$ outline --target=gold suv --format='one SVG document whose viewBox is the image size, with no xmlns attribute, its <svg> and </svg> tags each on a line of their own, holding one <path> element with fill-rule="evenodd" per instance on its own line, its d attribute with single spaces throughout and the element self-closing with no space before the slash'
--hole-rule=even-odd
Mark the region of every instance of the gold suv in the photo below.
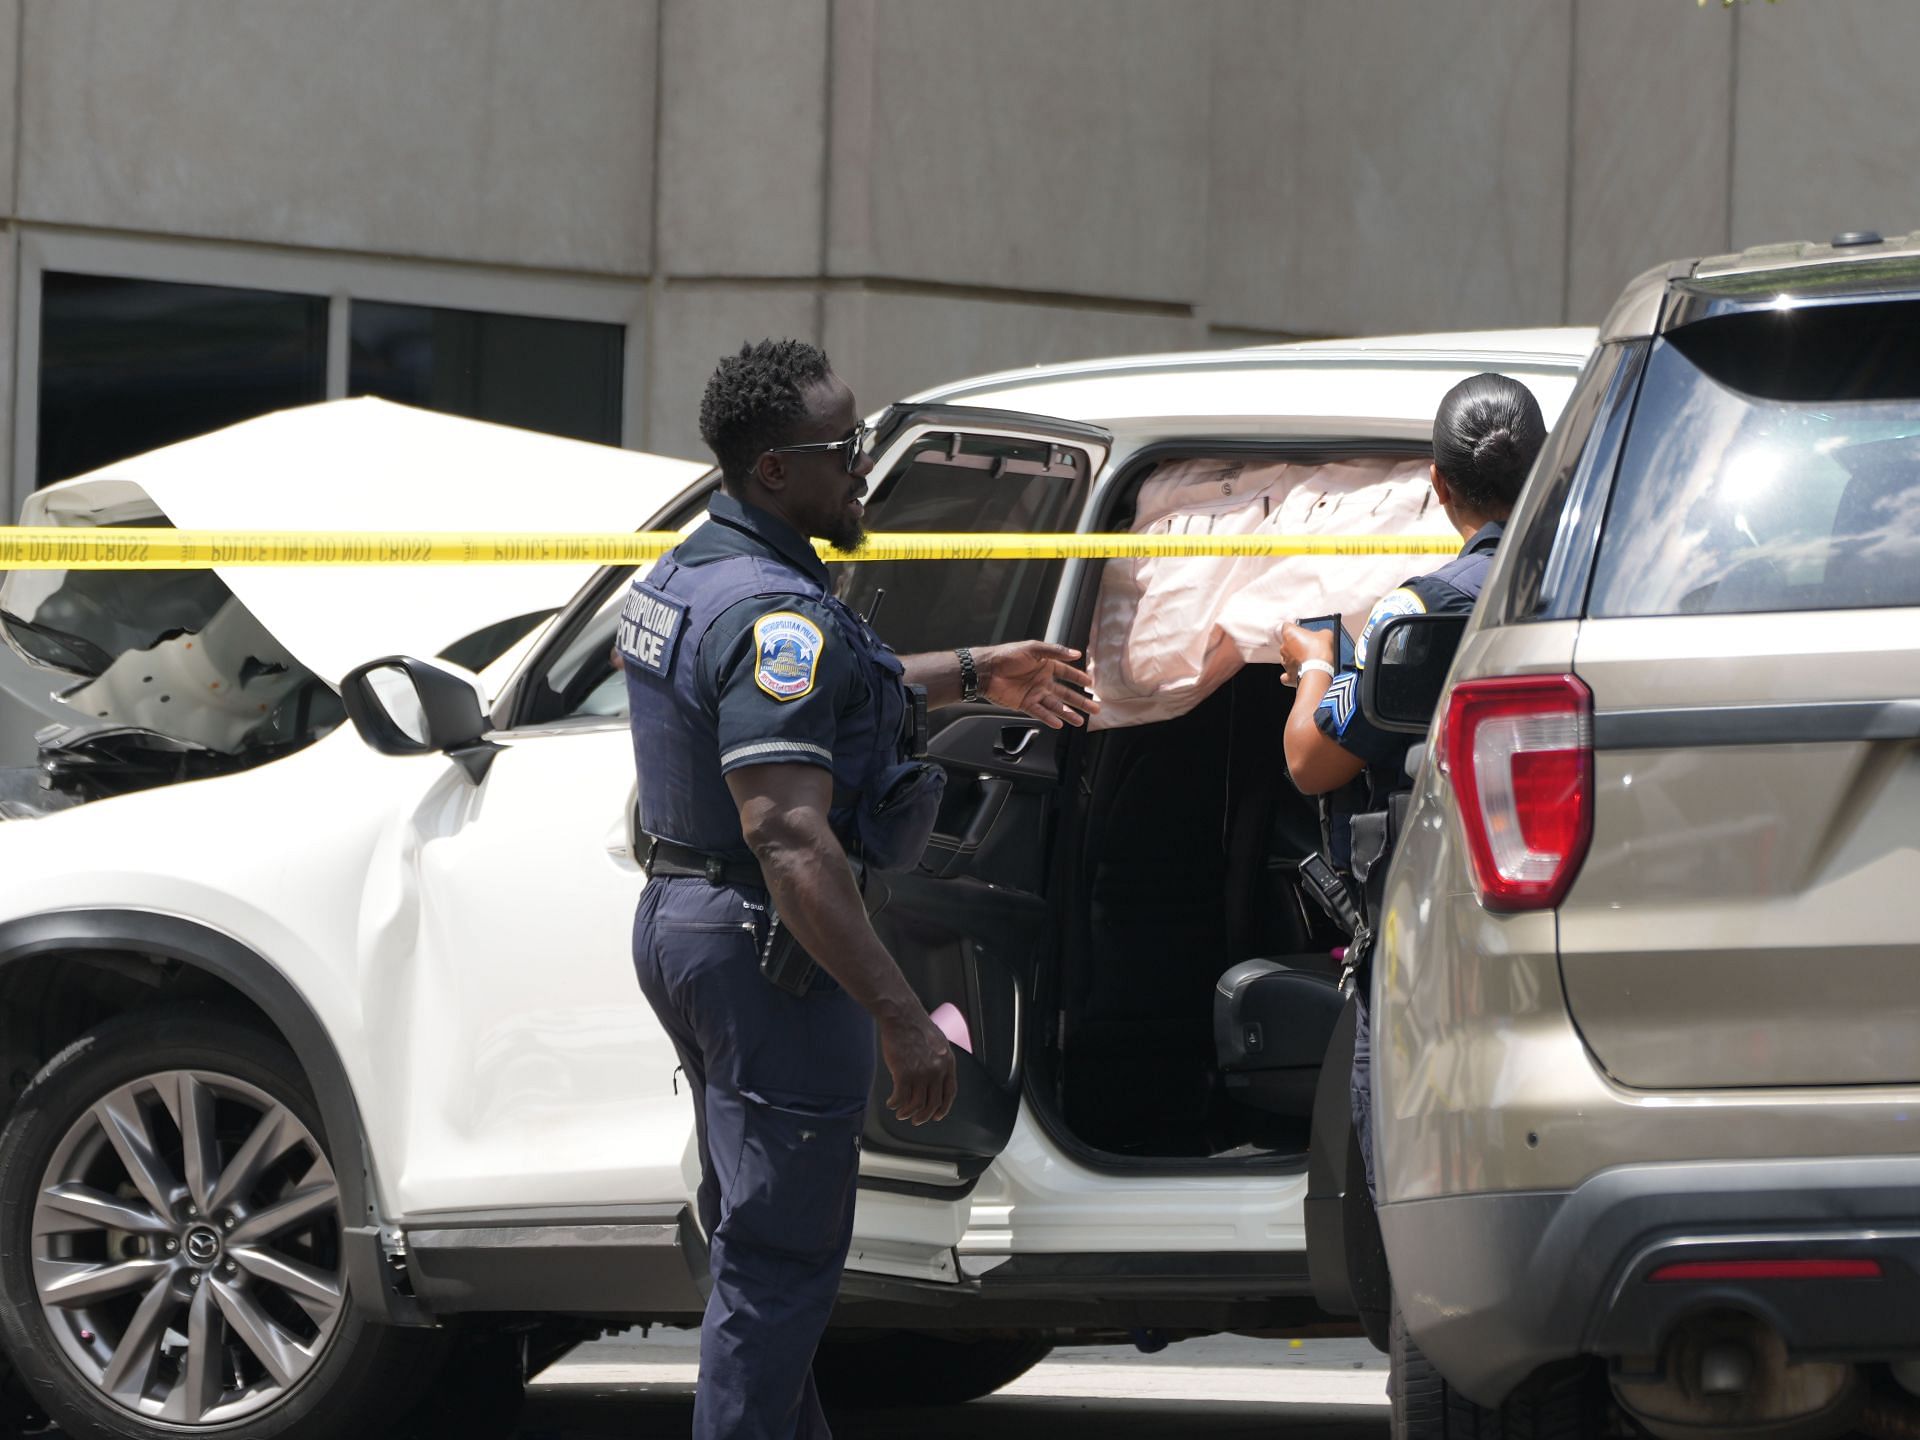
<svg viewBox="0 0 1920 1440">
<path fill-rule="evenodd" d="M 1885 1433 L 1920 1409 L 1920 938 L 1920 237 L 1853 236 L 1659 268 L 1628 287 L 1547 446 L 1456 657 L 1404 812 L 1381 913 L 1374 987 L 1379 1212 L 1398 1310 L 1395 1398 L 1400 1433 L 1424 1434 L 1449 1410 L 1478 1416 L 1476 1434 L 1532 1434 L 1543 1401 L 1589 1416 L 1552 1433 L 1597 1433 L 1615 1406 L 1654 1435 Z M 1417 692 L 1449 653 L 1437 621 L 1413 616 L 1381 641 L 1370 701 L 1383 716 L 1427 728 Z"/>
</svg>

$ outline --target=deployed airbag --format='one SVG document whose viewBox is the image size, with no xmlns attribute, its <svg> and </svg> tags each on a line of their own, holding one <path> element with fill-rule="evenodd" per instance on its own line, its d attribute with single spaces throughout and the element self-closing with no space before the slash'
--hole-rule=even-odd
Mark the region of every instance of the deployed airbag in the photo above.
<svg viewBox="0 0 1920 1440">
<path fill-rule="evenodd" d="M 1248 663 L 1278 663 L 1278 631 L 1286 621 L 1338 612 L 1355 635 L 1375 602 L 1407 578 L 1441 563 L 1437 557 L 1342 557 L 1116 559 L 1105 563 L 1089 649 L 1090 670 L 1104 707 L 1091 724 L 1100 729 L 1151 723 L 1186 714 Z M 1151 535 L 1427 535 L 1450 538 L 1455 534 L 1432 494 L 1426 459 L 1368 457 L 1323 464 L 1206 457 L 1170 462 L 1157 468 L 1140 486 L 1132 532 Z"/>
</svg>

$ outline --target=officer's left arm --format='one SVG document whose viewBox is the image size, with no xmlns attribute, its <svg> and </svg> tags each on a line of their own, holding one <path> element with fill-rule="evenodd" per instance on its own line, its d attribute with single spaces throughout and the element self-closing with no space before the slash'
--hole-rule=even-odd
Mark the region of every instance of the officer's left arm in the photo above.
<svg viewBox="0 0 1920 1440">
<path fill-rule="evenodd" d="M 1307 795 L 1329 793 L 1352 781 L 1364 767 L 1365 759 L 1342 745 L 1315 723 L 1330 689 L 1341 683 L 1350 683 L 1352 677 L 1330 677 L 1317 670 L 1300 673 L 1300 662 L 1310 658 L 1336 664 L 1333 633 L 1289 624 L 1281 630 L 1281 652 L 1284 678 L 1298 689 L 1283 732 L 1283 745 L 1288 772 L 1297 788 Z"/>
<path fill-rule="evenodd" d="M 1405 756 L 1408 737 L 1378 729 L 1367 719 L 1358 702 L 1359 681 L 1379 626 L 1397 616 L 1412 614 L 1471 613 L 1474 599 L 1446 581 L 1430 576 L 1412 578 L 1376 603 L 1355 645 L 1355 668 L 1328 678 L 1316 672 L 1298 675 L 1299 662 L 1310 654 L 1332 662 L 1331 635 L 1284 626 L 1281 639 L 1282 660 L 1301 688 L 1286 725 L 1284 743 L 1289 770 L 1298 788 L 1309 794 L 1326 793 L 1352 781 L 1367 765 L 1393 765 Z"/>
<path fill-rule="evenodd" d="M 1040 640 L 976 648 L 972 653 L 982 697 L 994 704 L 1026 713 L 1054 728 L 1085 725 L 1087 717 L 1101 709 L 1099 699 L 1091 693 L 1091 676 L 1074 664 L 1081 652 Z M 906 682 L 926 688 L 929 706 L 935 708 L 960 702 L 963 693 L 962 672 L 957 652 L 947 651 L 902 657 Z"/>
</svg>

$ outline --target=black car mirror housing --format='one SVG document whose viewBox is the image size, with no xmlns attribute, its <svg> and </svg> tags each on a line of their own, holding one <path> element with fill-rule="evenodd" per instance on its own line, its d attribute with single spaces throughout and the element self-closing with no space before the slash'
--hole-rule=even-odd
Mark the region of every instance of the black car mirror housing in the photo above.
<svg viewBox="0 0 1920 1440">
<path fill-rule="evenodd" d="M 1447 679 L 1470 616 L 1462 614 L 1411 614 L 1390 617 L 1369 637 L 1366 663 L 1360 674 L 1359 695 L 1362 711 L 1374 727 L 1391 732 L 1425 734 L 1443 695 Z"/>
<path fill-rule="evenodd" d="M 393 655 L 365 663 L 349 673 L 341 683 L 341 697 L 349 719 L 365 743 L 383 755 L 416 756 L 442 752 L 461 764 L 475 784 L 482 780 L 500 746 L 486 738 L 492 725 L 478 677 L 448 662 Z"/>
</svg>

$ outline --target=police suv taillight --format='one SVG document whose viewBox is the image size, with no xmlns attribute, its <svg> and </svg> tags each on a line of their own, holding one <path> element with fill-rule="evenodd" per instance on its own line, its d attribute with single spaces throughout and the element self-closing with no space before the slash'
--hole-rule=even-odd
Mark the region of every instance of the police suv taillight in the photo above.
<svg viewBox="0 0 1920 1440">
<path fill-rule="evenodd" d="M 1584 861 L 1591 835 L 1594 786 L 1590 690 L 1573 675 L 1498 677 L 1461 682 L 1449 694 L 1440 741 L 1441 760 L 1458 802 L 1480 899 L 1487 908 L 1504 912 L 1557 907 Z"/>
</svg>

